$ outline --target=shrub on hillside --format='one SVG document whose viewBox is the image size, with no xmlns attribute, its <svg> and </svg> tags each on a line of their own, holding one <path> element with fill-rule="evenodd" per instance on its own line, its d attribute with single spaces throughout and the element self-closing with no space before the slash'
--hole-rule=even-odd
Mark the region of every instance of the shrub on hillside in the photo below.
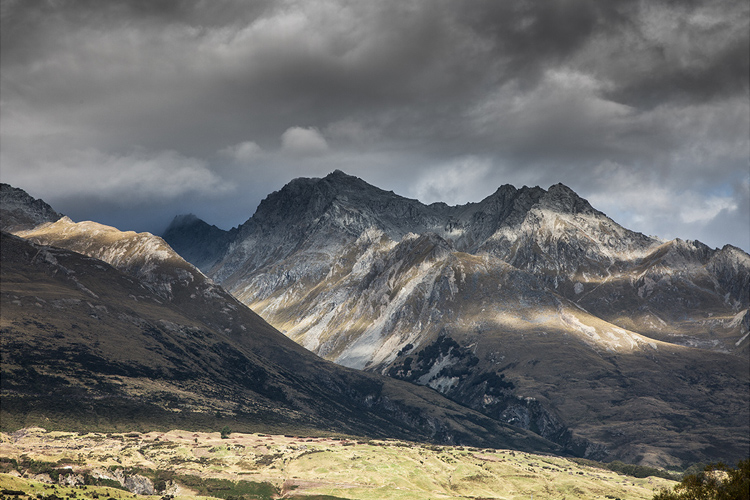
<svg viewBox="0 0 750 500">
<path fill-rule="evenodd" d="M 678 485 L 671 491 L 665 489 L 655 495 L 652 500 L 750 500 L 750 458 L 739 462 L 737 468 L 731 468 L 721 463 L 706 466 L 700 473 L 686 475 Z"/>
</svg>

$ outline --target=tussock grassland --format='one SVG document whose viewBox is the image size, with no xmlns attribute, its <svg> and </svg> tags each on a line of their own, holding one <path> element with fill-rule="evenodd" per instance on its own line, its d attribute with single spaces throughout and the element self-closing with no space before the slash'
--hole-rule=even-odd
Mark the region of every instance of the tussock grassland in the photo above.
<svg viewBox="0 0 750 500">
<path fill-rule="evenodd" d="M 34 428 L 0 434 L 0 486 L 6 498 L 31 499 L 88 499 L 133 499 L 134 493 L 114 486 L 124 478 L 134 477 L 153 486 L 155 495 L 136 495 L 140 497 L 158 499 L 171 494 L 175 499 L 209 497 L 239 500 L 282 498 L 380 500 L 473 499 L 539 499 L 651 499 L 655 491 L 675 482 L 656 477 L 636 478 L 557 457 L 504 450 L 435 446 L 402 441 L 364 440 L 233 433 L 222 439 L 221 434 L 181 431 L 118 434 L 53 432 Z M 61 484 L 77 481 L 84 484 L 71 486 Z"/>
</svg>

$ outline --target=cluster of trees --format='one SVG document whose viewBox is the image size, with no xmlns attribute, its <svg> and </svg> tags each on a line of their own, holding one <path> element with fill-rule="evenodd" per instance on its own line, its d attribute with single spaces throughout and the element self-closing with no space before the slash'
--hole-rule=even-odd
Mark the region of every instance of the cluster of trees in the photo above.
<svg viewBox="0 0 750 500">
<path fill-rule="evenodd" d="M 652 500 L 750 500 L 750 458 L 739 462 L 736 468 L 728 467 L 722 463 L 706 466 L 703 471 L 693 474 L 686 475 L 679 484 L 675 486 L 673 490 L 663 490 L 654 496 Z"/>
</svg>

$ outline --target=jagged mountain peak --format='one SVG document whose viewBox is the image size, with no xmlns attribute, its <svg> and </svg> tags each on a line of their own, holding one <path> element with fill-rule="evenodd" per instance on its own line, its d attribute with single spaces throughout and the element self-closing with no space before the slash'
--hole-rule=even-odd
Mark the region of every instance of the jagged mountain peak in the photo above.
<svg viewBox="0 0 750 500">
<path fill-rule="evenodd" d="M 730 244 L 726 244 L 718 251 L 716 255 L 724 258 L 729 259 L 739 264 L 750 268 L 750 255 L 741 249 L 737 247 Z"/>
<path fill-rule="evenodd" d="M 595 217 L 606 217 L 564 184 L 556 184 L 545 190 L 538 186 L 517 188 L 508 184 L 500 186 L 495 192 L 481 201 L 454 206 L 439 202 L 427 205 L 415 199 L 410 199 L 376 187 L 357 177 L 336 170 L 322 178 L 296 178 L 264 199 L 253 216 L 239 228 L 239 240 L 258 233 L 272 234 L 281 226 L 292 232 L 312 233 L 333 230 L 356 237 L 367 229 L 380 229 L 396 242 L 408 234 L 433 232 L 456 242 L 458 248 L 473 252 L 497 231 L 503 227 L 520 226 L 533 210 L 566 215 L 587 215 Z"/>
<path fill-rule="evenodd" d="M 0 229 L 7 231 L 30 229 L 40 224 L 48 222 L 54 222 L 60 219 L 63 215 L 57 212 L 49 205 L 41 199 L 35 199 L 22 189 L 16 188 L 6 183 L 0 183 Z"/>
<path fill-rule="evenodd" d="M 731 245 L 727 245 L 712 254 L 706 266 L 709 270 L 715 274 L 720 285 L 727 289 L 729 294 L 729 298 L 734 297 L 736 301 L 736 305 L 741 308 L 747 308 L 750 304 L 750 256 L 742 250 Z"/>
<path fill-rule="evenodd" d="M 338 169 L 322 178 L 296 178 L 262 201 L 256 213 L 256 219 L 273 218 L 281 212 L 285 212 L 290 200 L 294 200 L 298 214 L 310 211 L 317 215 L 337 199 L 353 202 L 370 202 L 382 213 L 397 204 L 405 203 L 423 210 L 433 209 L 452 217 L 468 208 L 479 207 L 495 212 L 511 203 L 516 210 L 527 211 L 535 205 L 565 213 L 583 213 L 603 215 L 570 188 L 560 182 L 545 190 L 538 186 L 517 188 L 509 184 L 501 185 L 495 192 L 479 202 L 472 202 L 462 205 L 452 206 L 442 202 L 435 202 L 428 205 L 417 200 L 398 195 L 391 191 L 387 191 L 370 184 L 358 177 L 347 174 Z"/>
<path fill-rule="evenodd" d="M 596 210 L 590 205 L 588 201 L 579 196 L 576 192 L 562 183 L 559 183 L 551 186 L 541 198 L 539 202 L 542 207 L 563 213 L 595 215 L 604 215 L 603 213 Z"/>
<path fill-rule="evenodd" d="M 164 237 L 178 252 L 205 272 L 222 281 L 245 270 L 272 266 L 298 252 L 311 254 L 302 261 L 315 257 L 312 267 L 319 268 L 322 260 L 317 256 L 336 254 L 335 248 L 351 244 L 369 230 L 381 231 L 390 241 L 399 242 L 410 233 L 421 234 L 433 233 L 451 242 L 455 250 L 471 253 L 489 253 L 523 269 L 547 269 L 552 278 L 561 273 L 571 273 L 594 262 L 597 272 L 606 275 L 606 267 L 614 261 L 646 254 L 655 241 L 621 227 L 563 184 L 555 184 L 546 190 L 538 186 L 517 188 L 508 184 L 500 186 L 495 192 L 481 201 L 454 206 L 441 203 L 425 204 L 376 187 L 355 176 L 336 170 L 321 178 L 297 178 L 267 196 L 250 219 L 236 229 L 226 232 L 188 216 L 174 220 Z M 556 251 L 549 255 L 539 255 L 539 249 L 552 248 Z"/>
<path fill-rule="evenodd" d="M 301 178 L 293 180 L 277 191 L 272 193 L 261 202 L 254 215 L 239 228 L 239 240 L 260 235 L 275 235 L 282 227 L 287 233 L 311 237 L 317 234 L 325 234 L 328 240 L 336 233 L 342 237 L 355 239 L 366 230 L 375 229 L 383 231 L 392 239 L 397 241 L 410 232 L 442 232 L 446 222 L 447 205 L 425 205 L 417 200 L 406 198 L 369 184 L 360 178 L 348 175 L 340 171 L 335 171 L 322 178 Z"/>
<path fill-rule="evenodd" d="M 336 169 L 324 177 L 323 179 L 333 183 L 352 185 L 356 185 L 357 184 L 361 185 L 363 184 L 369 187 L 375 187 L 370 185 L 364 181 L 360 178 L 346 173 L 338 169 Z"/>
<path fill-rule="evenodd" d="M 682 255 L 686 258 L 691 259 L 696 259 L 704 263 L 707 261 L 714 252 L 712 249 L 705 244 L 697 240 L 684 240 L 677 238 L 668 242 L 667 243 L 671 250 Z"/>
<path fill-rule="evenodd" d="M 532 208 L 537 205 L 546 192 L 538 186 L 532 187 L 524 186 L 520 189 L 508 184 L 501 186 L 491 195 L 477 203 L 471 203 L 456 209 L 462 209 L 460 217 L 473 226 L 475 231 L 481 231 L 483 238 L 488 237 L 503 225 L 510 226 L 520 224 Z"/>
<path fill-rule="evenodd" d="M 398 197 L 392 193 L 382 190 L 357 177 L 346 174 L 338 169 L 322 178 L 298 178 L 289 182 L 278 191 L 273 192 L 261 202 L 253 218 L 257 222 L 276 222 L 288 215 L 318 217 L 330 206 L 334 200 L 339 199 L 347 200 L 351 198 L 361 201 L 382 197 Z"/>
</svg>

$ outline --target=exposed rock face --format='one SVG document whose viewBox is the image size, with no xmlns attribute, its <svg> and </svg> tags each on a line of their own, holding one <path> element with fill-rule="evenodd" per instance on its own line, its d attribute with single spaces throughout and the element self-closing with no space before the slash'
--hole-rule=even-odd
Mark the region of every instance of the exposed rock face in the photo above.
<svg viewBox="0 0 750 500">
<path fill-rule="evenodd" d="M 387 374 L 431 387 L 494 418 L 520 423 L 577 451 L 601 454 L 605 444 L 612 458 L 665 464 L 680 462 L 678 441 L 707 439 L 685 431 L 717 424 L 719 408 L 702 416 L 680 405 L 676 398 L 709 407 L 699 386 L 688 382 L 695 367 L 717 362 L 727 382 L 727 397 L 746 381 L 748 345 L 746 317 L 750 292 L 750 256 L 731 246 L 715 251 L 698 242 L 663 241 L 624 229 L 561 183 L 547 189 L 503 186 L 482 202 L 453 207 L 440 203 L 426 205 L 371 186 L 361 180 L 337 171 L 322 179 L 297 179 L 266 198 L 250 220 L 221 237 L 230 244 L 219 257 L 204 248 L 204 237 L 183 238 L 179 244 L 195 254 L 211 253 L 212 258 L 201 261 L 203 271 L 295 341 L 322 356 L 346 366 Z M 747 430 L 747 420 L 738 417 L 716 427 L 716 432 L 739 436 L 737 429 Z M 436 356 L 420 355 L 436 345 L 445 346 L 448 338 L 457 345 Z M 681 424 L 670 424 L 666 414 L 690 411 Z M 665 423 L 683 437 L 673 440 L 657 429 Z M 701 451 L 690 451 L 692 459 L 708 458 L 709 441 Z M 653 419 L 649 401 L 658 401 L 660 418 Z M 512 383 L 513 387 L 492 386 L 497 379 Z M 616 438 L 606 427 L 618 427 Z M 635 421 L 651 422 L 636 429 Z M 748 415 L 746 401 L 739 412 Z"/>
<path fill-rule="evenodd" d="M 21 189 L 16 188 L 4 183 L 0 183 L 0 229 L 6 231 L 13 231 L 26 229 L 30 229 L 42 223 L 56 221 L 62 217 L 62 215 L 53 210 L 51 206 L 39 199 L 34 199 Z"/>
<path fill-rule="evenodd" d="M 61 474 L 58 479 L 58 483 L 62 486 L 77 486 L 85 484 L 85 481 L 83 475 L 77 474 L 72 473 L 70 474 Z"/>
<path fill-rule="evenodd" d="M 128 475 L 123 482 L 123 486 L 132 493 L 138 495 L 154 495 L 157 493 L 154 489 L 154 485 L 150 479 L 139 475 Z"/>
</svg>

